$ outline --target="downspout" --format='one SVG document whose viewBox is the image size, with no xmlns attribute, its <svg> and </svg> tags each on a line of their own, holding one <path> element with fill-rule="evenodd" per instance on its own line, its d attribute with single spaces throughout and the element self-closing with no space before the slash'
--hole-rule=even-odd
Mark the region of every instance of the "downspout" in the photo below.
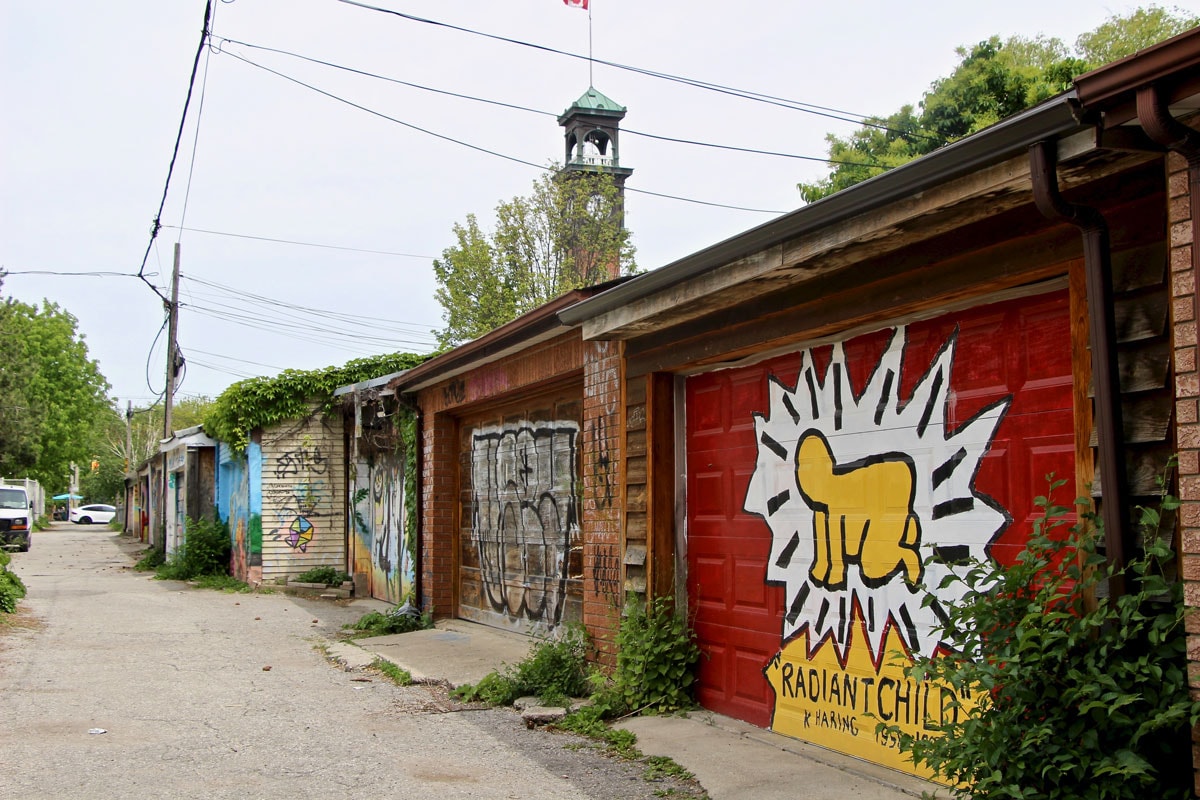
<svg viewBox="0 0 1200 800">
<path fill-rule="evenodd" d="M 1171 116 L 1155 85 L 1149 85 L 1137 90 L 1137 113 L 1139 121 L 1147 134 L 1153 141 L 1183 156 L 1187 160 L 1191 225 L 1193 241 L 1191 248 L 1193 274 L 1196 286 L 1200 287 L 1200 247 L 1195 238 L 1200 228 L 1200 133 L 1181 123 Z M 1193 291 L 1194 319 L 1200 321 L 1200 292 Z"/>
<path fill-rule="evenodd" d="M 1069 203 L 1062 198 L 1058 186 L 1056 141 L 1044 140 L 1030 146 L 1030 163 L 1034 200 L 1040 212 L 1049 219 L 1068 222 L 1080 228 L 1083 239 L 1084 263 L 1094 390 L 1095 418 L 1098 440 L 1102 489 L 1101 517 L 1103 522 L 1106 552 L 1109 563 L 1119 572 L 1125 565 L 1125 531 L 1129 523 L 1130 511 L 1117 360 L 1110 245 L 1107 225 L 1101 213 L 1090 207 Z M 1123 581 L 1118 573 L 1109 587 L 1114 595 L 1123 593 Z"/>
</svg>

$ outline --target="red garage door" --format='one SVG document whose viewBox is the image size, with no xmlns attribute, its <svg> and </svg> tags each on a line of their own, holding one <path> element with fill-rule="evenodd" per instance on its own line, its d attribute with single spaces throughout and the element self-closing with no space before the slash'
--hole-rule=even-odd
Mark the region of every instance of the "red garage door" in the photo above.
<svg viewBox="0 0 1200 800">
<path fill-rule="evenodd" d="M 973 555 L 1011 562 L 1031 530 L 1035 497 L 1047 493 L 1046 474 L 1068 480 L 1060 501 L 1072 500 L 1074 452 L 1068 303 L 1065 291 L 973 308 L 780 357 L 754 366 L 697 375 L 686 382 L 688 586 L 698 636 L 705 655 L 699 674 L 698 699 L 708 708 L 871 760 L 904 768 L 893 748 L 873 737 L 878 718 L 922 724 L 921 687 L 905 687 L 886 654 L 936 652 L 938 613 L 956 597 L 939 593 L 929 605 L 917 584 L 933 586 Z"/>
</svg>

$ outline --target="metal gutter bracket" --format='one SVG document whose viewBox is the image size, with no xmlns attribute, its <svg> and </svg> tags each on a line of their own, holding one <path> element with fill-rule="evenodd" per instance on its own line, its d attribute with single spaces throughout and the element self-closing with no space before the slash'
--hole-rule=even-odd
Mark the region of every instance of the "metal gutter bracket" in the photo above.
<svg viewBox="0 0 1200 800">
<path fill-rule="evenodd" d="M 1125 532 L 1129 525 L 1130 509 L 1116 350 L 1116 340 L 1111 273 L 1111 251 L 1107 224 L 1102 214 L 1093 208 L 1067 202 L 1060 194 L 1057 173 L 1057 146 L 1055 140 L 1044 140 L 1029 146 L 1030 166 L 1035 204 L 1043 215 L 1052 220 L 1069 222 L 1080 229 L 1083 239 L 1087 302 L 1094 388 L 1095 420 L 1098 437 L 1102 495 L 1101 518 L 1103 522 L 1107 558 L 1114 569 L 1121 570 L 1125 564 Z M 1111 589 L 1115 595 L 1123 592 L 1123 582 L 1118 578 L 1112 582 Z"/>
</svg>

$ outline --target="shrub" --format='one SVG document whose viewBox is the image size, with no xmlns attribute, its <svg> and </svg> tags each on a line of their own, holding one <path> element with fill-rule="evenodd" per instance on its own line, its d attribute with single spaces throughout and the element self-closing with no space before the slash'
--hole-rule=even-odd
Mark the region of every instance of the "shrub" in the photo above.
<svg viewBox="0 0 1200 800">
<path fill-rule="evenodd" d="M 205 575 L 218 575 L 227 574 L 231 548 L 231 542 L 228 526 L 215 519 L 197 519 L 188 518 L 186 522 L 184 541 L 179 550 L 165 563 L 156 570 L 156 578 L 166 580 L 188 580 Z"/>
<path fill-rule="evenodd" d="M 420 613 L 410 605 L 406 604 L 391 609 L 385 613 L 373 611 L 362 616 L 357 622 L 347 626 L 357 632 L 356 637 L 366 637 L 405 633 L 417 630 L 433 628 L 432 615 L 428 612 Z"/>
<path fill-rule="evenodd" d="M 26 595 L 26 588 L 19 576 L 0 565 L 0 613 L 11 613 L 15 612 L 18 601 Z"/>
<path fill-rule="evenodd" d="M 651 601 L 648 607 L 637 601 L 628 604 L 617 635 L 618 654 L 616 668 L 612 676 L 610 690 L 615 697 L 614 710 L 672 712 L 693 706 L 691 691 L 694 680 L 693 669 L 699 658 L 700 652 L 686 619 L 675 611 L 673 602 L 668 598 L 660 597 Z"/>
<path fill-rule="evenodd" d="M 340 586 L 343 582 L 351 579 L 350 575 L 331 566 L 318 566 L 298 575 L 292 580 L 303 583 L 317 583 L 329 586 Z"/>
<path fill-rule="evenodd" d="M 557 639 L 546 639 L 536 642 L 525 659 L 501 672 L 492 672 L 475 685 L 466 684 L 455 690 L 455 696 L 468 701 L 479 700 L 496 705 L 508 705 L 521 696 L 536 695 L 546 705 L 563 705 L 568 698 L 581 696 L 586 693 L 589 685 L 586 652 L 588 641 L 587 634 L 580 625 L 569 626 Z"/>
<path fill-rule="evenodd" d="M 136 562 L 133 568 L 136 571 L 153 571 L 165 563 L 165 555 L 163 550 L 155 547 L 151 547 L 143 553 L 138 562 Z"/>
<path fill-rule="evenodd" d="M 1163 576 L 1173 554 L 1159 533 L 1160 511 L 1142 508 L 1143 550 L 1118 573 L 1096 551 L 1095 517 L 1087 513 L 1072 527 L 1064 520 L 1067 510 L 1038 497 L 1044 515 L 1015 565 L 976 562 L 961 576 L 949 575 L 942 584 L 962 583 L 964 598 L 948 610 L 942 636 L 955 651 L 933 659 L 919 658 L 906 671 L 910 678 L 951 684 L 959 694 L 973 692 L 978 704 L 962 704 L 956 720 L 932 728 L 944 735 L 920 739 L 881 723 L 876 733 L 895 737 L 903 751 L 950 782 L 959 798 L 1095 798 L 1192 797 L 1190 730 L 1200 717 L 1200 702 L 1189 699 L 1181 583 Z M 1091 591 L 1113 578 L 1124 579 L 1126 593 L 1088 603 Z M 1161 509 L 1172 512 L 1179 502 L 1163 494 Z"/>
</svg>

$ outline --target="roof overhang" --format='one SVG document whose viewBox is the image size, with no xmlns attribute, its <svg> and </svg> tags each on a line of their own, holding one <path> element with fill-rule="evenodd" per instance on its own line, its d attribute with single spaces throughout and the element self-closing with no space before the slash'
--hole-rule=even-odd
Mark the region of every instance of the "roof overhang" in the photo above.
<svg viewBox="0 0 1200 800">
<path fill-rule="evenodd" d="M 570 291 L 544 304 L 476 339 L 466 343 L 408 370 L 390 382 L 390 387 L 399 392 L 411 393 L 495 362 L 566 333 L 575 326 L 561 321 L 560 311 L 631 279 L 618 278 L 595 286 Z"/>
</svg>

